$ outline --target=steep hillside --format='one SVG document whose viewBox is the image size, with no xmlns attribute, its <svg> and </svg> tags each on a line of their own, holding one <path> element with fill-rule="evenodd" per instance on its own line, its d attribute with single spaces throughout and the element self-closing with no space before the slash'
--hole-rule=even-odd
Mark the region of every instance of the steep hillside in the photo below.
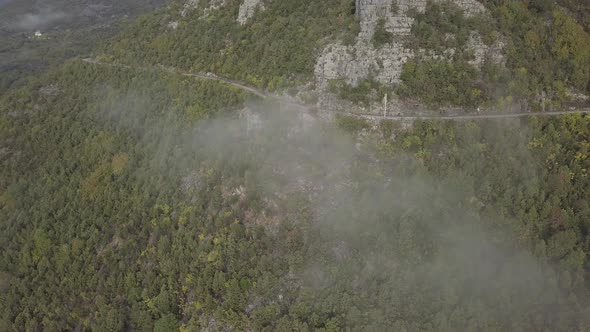
<svg viewBox="0 0 590 332">
<path fill-rule="evenodd" d="M 572 101 L 585 102 L 589 93 L 590 37 L 583 24 L 569 14 L 573 4 L 564 7 L 550 1 L 543 5 L 508 0 L 479 2 L 474 0 L 443 2 L 404 0 L 311 2 L 298 0 L 289 2 L 255 1 L 181 2 L 142 20 L 128 29 L 114 49 L 105 50 L 105 55 L 127 63 L 157 63 L 197 71 L 210 71 L 223 76 L 239 79 L 272 90 L 295 86 L 306 94 L 321 95 L 320 105 L 328 108 L 335 97 L 363 106 L 365 111 L 381 112 L 381 99 L 387 93 L 396 112 L 404 112 L 407 108 L 401 101 L 418 101 L 433 108 L 459 106 L 466 110 L 474 110 L 479 107 L 490 109 L 523 109 L 546 110 Z"/>
<path fill-rule="evenodd" d="M 494 105 L 501 110 L 515 104 L 561 109 L 571 93 L 582 92 L 587 68 L 583 23 L 555 4 L 538 7 L 519 1 L 456 2 L 303 0 L 275 1 L 192 0 L 176 2 L 140 17 L 92 51 L 93 59 L 71 59 L 0 94 L 0 331 L 393 331 L 521 330 L 582 331 L 590 329 L 589 259 L 590 247 L 590 117 L 583 114 L 468 121 L 373 122 L 321 110 L 325 104 L 375 111 L 386 93 L 400 109 L 414 99 L 434 107 L 463 104 L 466 110 Z M 315 105 L 305 108 L 249 93 L 227 77 Z M 400 50 L 408 53 L 404 60 L 391 55 Z"/>
<path fill-rule="evenodd" d="M 176 3 L 169 8 L 145 17 L 129 28 L 111 48 L 105 50 L 105 55 L 130 64 L 140 63 L 159 64 L 197 71 L 210 71 L 233 78 L 245 80 L 255 85 L 275 89 L 298 83 L 306 83 L 312 78 L 315 54 L 326 43 L 328 38 L 338 38 L 344 35 L 353 35 L 356 26 L 351 3 L 335 0 L 319 2 L 298 0 L 285 2 L 275 1 L 267 5 L 244 24 L 238 21 L 241 4 L 237 1 L 213 1 L 209 4 L 193 1 Z"/>
<path fill-rule="evenodd" d="M 341 97 L 345 97 L 350 87 L 364 87 L 366 81 L 373 81 L 382 86 L 392 88 L 402 97 L 417 99 L 432 106 L 460 106 L 471 109 L 481 106 L 504 109 L 518 103 L 527 108 L 545 109 L 552 102 L 564 102 L 570 99 L 568 88 L 588 95 L 589 88 L 590 49 L 586 46 L 590 41 L 590 35 L 561 7 L 550 2 L 546 6 L 537 7 L 532 3 L 505 1 L 488 2 L 484 5 L 476 1 L 462 1 L 440 2 L 386 0 L 382 1 L 357 1 L 357 13 L 362 27 L 354 45 L 333 44 L 328 47 L 319 59 L 315 71 L 320 87 L 327 88 L 335 81 Z M 371 89 L 363 89 L 364 95 L 369 94 Z"/>
</svg>

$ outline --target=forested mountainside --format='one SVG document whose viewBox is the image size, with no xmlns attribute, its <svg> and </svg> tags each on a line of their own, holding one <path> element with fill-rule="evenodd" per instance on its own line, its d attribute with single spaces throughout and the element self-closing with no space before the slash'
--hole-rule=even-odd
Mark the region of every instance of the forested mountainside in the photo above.
<svg viewBox="0 0 590 332">
<path fill-rule="evenodd" d="M 494 1 L 456 0 L 448 2 L 438 2 L 411 0 L 345 1 L 334 0 L 315 3 L 300 1 L 259 1 L 252 17 L 245 21 L 238 21 L 244 5 L 239 1 L 213 1 L 207 4 L 181 2 L 142 18 L 123 32 L 120 39 L 104 50 L 104 55 L 129 64 L 142 63 L 160 64 L 198 71 L 206 71 L 246 81 L 271 90 L 296 86 L 305 93 L 332 92 L 343 98 L 359 103 L 380 102 L 384 93 L 422 102 L 434 107 L 458 105 L 471 110 L 480 106 L 500 108 L 523 103 L 527 108 L 544 109 L 560 105 L 590 91 L 590 37 L 586 23 L 571 11 L 588 12 L 588 6 L 580 1 L 564 1 L 565 6 L 553 1 Z"/>
<path fill-rule="evenodd" d="M 503 0 L 478 2 L 424 3 L 422 10 L 405 6 L 413 1 L 386 2 L 389 10 L 404 15 L 372 18 L 358 14 L 358 1 L 177 1 L 137 19 L 92 51 L 95 61 L 68 60 L 0 94 L 0 331 L 319 331 L 518 330 L 584 331 L 590 329 L 589 263 L 590 241 L 590 118 L 585 114 L 469 121 L 370 122 L 351 116 L 322 113 L 322 97 L 332 95 L 366 106 L 386 93 L 403 102 L 413 99 L 437 108 L 445 105 L 494 106 L 501 112 L 515 104 L 558 109 L 587 93 L 588 47 L 588 26 L 573 8 L 587 8 L 583 2 L 530 2 Z M 388 50 L 403 42 L 417 49 L 401 67 L 399 81 L 386 83 L 384 71 L 367 76 L 330 78 L 324 59 L 340 49 L 381 58 L 379 49 Z M 452 58 L 425 56 L 428 50 L 461 48 L 461 34 L 495 35 L 504 42 L 500 61 L 479 68 L 457 50 Z M 206 72 L 303 99 L 316 111 L 305 111 L 269 98 L 264 100 L 223 82 L 182 75 L 178 72 Z M 410 31 L 401 38 L 390 23 L 396 16 Z M 473 100 L 471 84 L 494 87 Z"/>
</svg>

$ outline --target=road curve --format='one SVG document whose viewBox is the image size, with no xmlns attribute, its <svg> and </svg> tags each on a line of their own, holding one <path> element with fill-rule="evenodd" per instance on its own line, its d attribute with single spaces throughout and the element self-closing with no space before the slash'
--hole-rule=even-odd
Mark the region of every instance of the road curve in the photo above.
<svg viewBox="0 0 590 332">
<path fill-rule="evenodd" d="M 319 111 L 337 114 L 352 116 L 369 120 L 379 121 L 380 120 L 404 120 L 408 121 L 423 120 L 466 120 L 489 119 L 515 118 L 533 116 L 554 116 L 570 114 L 590 114 L 590 108 L 585 108 L 573 110 L 544 112 L 493 113 L 464 114 L 460 115 L 429 115 L 425 116 L 387 115 L 382 115 L 329 110 L 323 109 Z M 148 67 L 144 66 L 140 67 L 121 64 L 100 62 L 98 59 L 86 58 L 81 61 L 91 64 L 131 69 L 135 68 L 143 70 L 147 70 L 157 68 L 166 72 L 172 73 L 187 77 L 191 77 L 206 80 L 218 81 L 251 93 L 263 99 L 270 98 L 276 99 L 280 102 L 294 106 L 310 112 L 313 108 L 285 97 L 269 93 L 255 87 L 250 86 L 245 83 L 225 78 L 209 73 L 205 74 L 182 71 L 175 68 L 162 66 L 152 67 Z"/>
</svg>

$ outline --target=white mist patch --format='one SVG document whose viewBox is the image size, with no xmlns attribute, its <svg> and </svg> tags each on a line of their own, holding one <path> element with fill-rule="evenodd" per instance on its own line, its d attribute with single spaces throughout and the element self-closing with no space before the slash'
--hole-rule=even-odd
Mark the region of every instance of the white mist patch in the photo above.
<svg viewBox="0 0 590 332">
<path fill-rule="evenodd" d="M 372 313 L 397 319 L 375 329 L 382 330 L 395 326 L 413 330 L 428 329 L 418 324 L 426 316 L 437 324 L 429 329 L 465 330 L 471 321 L 481 322 L 478 328 L 512 330 L 536 320 L 541 325 L 555 321 L 560 313 L 553 307 L 566 297 L 559 287 L 553 268 L 521 248 L 500 228 L 495 216 L 481 216 L 474 198 L 473 180 L 459 174 L 442 178 L 431 175 L 415 157 L 401 152 L 388 156 L 374 152 L 366 141 L 356 149 L 357 139 L 332 125 L 297 110 L 268 105 L 251 105 L 241 113 L 200 121 L 194 125 L 182 124 L 182 119 L 160 119 L 151 125 L 139 126 L 141 115 L 134 111 L 114 112 L 118 123 L 127 124 L 138 132 L 141 139 L 157 142 L 146 166 L 153 172 L 178 171 L 179 192 L 189 193 L 202 187 L 206 176 L 202 170 L 216 167 L 242 170 L 244 180 L 224 178 L 221 191 L 224 197 L 233 198 L 248 211 L 244 222 L 263 227 L 274 237 L 285 223 L 300 233 L 303 243 L 299 258 L 290 266 L 290 272 L 280 279 L 273 301 L 280 294 L 285 304 L 305 293 L 323 303 L 325 299 L 342 296 L 342 292 L 355 295 L 354 309 L 362 313 Z M 295 197 L 304 199 L 306 214 L 284 215 L 280 207 Z M 268 214 L 251 212 L 246 202 L 254 190 Z M 271 304 L 254 297 L 248 310 Z M 511 148 L 520 148 L 522 143 L 510 142 Z M 308 309 L 313 312 L 324 310 L 319 307 Z M 125 101 L 127 106 L 141 103 Z M 468 318 L 458 313 L 468 313 Z M 502 133 L 498 132 L 500 144 Z"/>
<path fill-rule="evenodd" d="M 28 13 L 17 18 L 10 26 L 19 30 L 33 30 L 47 27 L 49 25 L 57 22 L 62 20 L 66 18 L 65 12 L 61 11 L 48 10 L 44 10 L 38 13 Z"/>
</svg>

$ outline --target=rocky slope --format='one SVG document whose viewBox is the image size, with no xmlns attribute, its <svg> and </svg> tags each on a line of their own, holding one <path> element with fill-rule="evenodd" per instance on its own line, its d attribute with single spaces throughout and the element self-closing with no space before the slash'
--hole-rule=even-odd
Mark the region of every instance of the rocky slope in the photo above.
<svg viewBox="0 0 590 332">
<path fill-rule="evenodd" d="M 254 15 L 255 11 L 259 9 L 264 11 L 264 4 L 260 1 L 262 0 L 244 0 L 239 9 L 238 19 L 237 19 L 240 24 L 245 24 L 248 20 L 250 18 Z"/>
<path fill-rule="evenodd" d="M 373 79 L 379 83 L 390 86 L 400 83 L 400 77 L 405 63 L 416 56 L 427 57 L 448 57 L 455 53 L 455 49 L 448 49 L 444 55 L 436 55 L 425 49 L 412 49 L 405 46 L 404 41 L 411 32 L 412 25 L 414 21 L 413 13 L 425 12 L 427 1 L 421 0 L 357 0 L 355 6 L 356 15 L 360 24 L 360 32 L 353 45 L 346 45 L 340 42 L 329 45 L 321 53 L 317 60 L 315 71 L 316 84 L 324 96 L 321 101 L 325 105 L 333 105 L 335 98 L 326 95 L 330 80 L 342 80 L 348 84 L 354 86 L 367 79 Z M 467 46 L 474 56 L 470 63 L 479 67 L 487 57 L 497 63 L 503 62 L 502 51 L 504 45 L 500 40 L 489 46 L 483 43 L 481 37 L 476 31 L 472 31 Z M 454 0 L 453 3 L 463 10 L 466 16 L 486 15 L 486 8 L 479 2 L 475 0 Z M 372 42 L 378 22 L 383 21 L 385 30 L 392 35 L 392 41 L 377 47 Z M 379 102 L 364 110 L 377 113 L 387 112 Z M 399 102 L 394 96 L 389 96 L 390 104 L 395 105 Z M 354 107 L 353 104 L 345 107 Z"/>
<path fill-rule="evenodd" d="M 356 14 L 360 22 L 361 30 L 354 45 L 332 44 L 326 48 L 318 59 L 315 70 L 316 79 L 319 86 L 325 88 L 329 80 L 336 79 L 345 79 L 347 83 L 354 85 L 372 75 L 379 82 L 385 84 L 398 83 L 403 65 L 418 52 L 404 47 L 403 40 L 410 32 L 414 20 L 409 14 L 413 11 L 424 12 L 426 5 L 426 1 L 420 0 L 356 0 Z M 502 44 L 498 44 L 491 47 L 486 46 L 478 35 L 474 33 L 471 38 L 469 44 L 475 55 L 474 64 L 481 64 L 486 56 L 490 56 L 500 61 Z M 377 23 L 381 19 L 385 20 L 385 30 L 393 34 L 393 41 L 376 49 L 371 43 Z M 465 11 L 466 15 L 476 15 L 485 13 L 485 9 L 482 4 L 474 0 L 458 0 L 452 1 Z"/>
</svg>

